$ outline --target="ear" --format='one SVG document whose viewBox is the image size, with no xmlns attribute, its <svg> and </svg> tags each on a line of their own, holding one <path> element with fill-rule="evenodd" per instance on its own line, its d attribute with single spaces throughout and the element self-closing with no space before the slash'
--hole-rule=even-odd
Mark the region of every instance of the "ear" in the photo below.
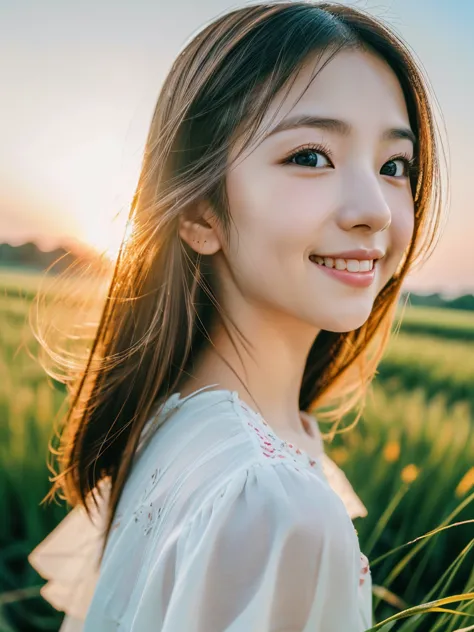
<svg viewBox="0 0 474 632">
<path fill-rule="evenodd" d="M 217 219 L 212 209 L 207 201 L 201 201 L 192 209 L 187 209 L 182 212 L 179 221 L 179 236 L 195 251 L 203 255 L 213 255 L 221 249 L 221 240 L 217 225 Z"/>
</svg>

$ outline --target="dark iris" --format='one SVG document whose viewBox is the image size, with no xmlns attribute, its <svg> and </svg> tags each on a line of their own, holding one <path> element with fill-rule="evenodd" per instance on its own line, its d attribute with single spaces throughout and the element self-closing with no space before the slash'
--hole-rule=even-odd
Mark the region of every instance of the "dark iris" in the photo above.
<svg viewBox="0 0 474 632">
<path fill-rule="evenodd" d="M 316 158 L 318 154 L 317 152 L 307 150 L 303 152 L 300 152 L 292 158 L 296 161 L 300 158 L 302 158 L 302 162 L 296 162 L 301 166 L 308 166 L 311 160 Z M 317 158 L 316 161 L 317 163 Z"/>
<path fill-rule="evenodd" d="M 393 166 L 392 172 L 390 173 L 388 173 L 385 175 L 394 176 L 396 175 L 396 170 L 397 170 L 396 166 L 395 161 L 392 160 L 385 164 L 388 165 L 392 164 Z M 389 170 L 390 172 L 390 168 L 389 166 Z M 386 169 L 386 166 L 385 167 Z"/>
</svg>

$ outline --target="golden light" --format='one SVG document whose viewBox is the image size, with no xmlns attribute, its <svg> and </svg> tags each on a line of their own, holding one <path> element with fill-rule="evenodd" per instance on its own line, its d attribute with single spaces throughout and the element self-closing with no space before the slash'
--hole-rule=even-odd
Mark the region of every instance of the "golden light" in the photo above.
<svg viewBox="0 0 474 632">
<path fill-rule="evenodd" d="M 100 254 L 104 254 L 109 260 L 116 260 L 122 241 L 130 237 L 132 227 L 131 223 L 127 224 L 127 218 L 125 212 L 123 215 L 117 217 L 109 218 L 104 215 L 93 217 L 89 217 L 86 224 L 85 218 L 82 218 L 83 223 L 82 234 L 82 240 L 95 249 Z"/>
<path fill-rule="evenodd" d="M 72 238 L 92 248 L 99 254 L 111 260 L 116 259 L 125 234 L 127 220 L 140 168 L 139 156 L 132 154 L 133 164 L 121 136 L 112 129 L 105 132 L 102 128 L 96 129 L 92 126 L 75 138 L 74 146 L 59 142 L 54 153 L 50 152 L 48 161 L 41 173 L 43 181 L 52 183 L 50 188 L 54 189 L 61 215 L 66 218 L 69 225 L 68 232 Z"/>
</svg>

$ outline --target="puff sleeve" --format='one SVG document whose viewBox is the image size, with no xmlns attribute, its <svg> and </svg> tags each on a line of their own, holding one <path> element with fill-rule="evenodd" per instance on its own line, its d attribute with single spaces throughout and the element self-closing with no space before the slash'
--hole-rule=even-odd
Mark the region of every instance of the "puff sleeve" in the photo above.
<svg viewBox="0 0 474 632">
<path fill-rule="evenodd" d="M 364 628 L 359 611 L 358 593 L 360 566 L 360 551 L 355 531 L 343 503 L 322 478 L 285 463 L 275 465 L 264 462 L 243 468 L 227 482 L 221 482 L 179 531 L 173 530 L 174 537 L 156 551 L 136 607 L 124 613 L 120 629 L 145 632 L 270 632 L 361 632 Z M 170 555 L 175 579 L 164 604 L 163 577 L 170 569 Z M 85 632 L 93 632 L 93 622 L 86 620 Z"/>
</svg>

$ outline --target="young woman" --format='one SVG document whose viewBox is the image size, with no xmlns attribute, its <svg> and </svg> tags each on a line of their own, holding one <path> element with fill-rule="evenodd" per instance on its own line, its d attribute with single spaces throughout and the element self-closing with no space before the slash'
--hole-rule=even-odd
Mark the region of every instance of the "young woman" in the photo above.
<svg viewBox="0 0 474 632">
<path fill-rule="evenodd" d="M 75 386 L 61 440 L 60 466 L 51 492 L 61 490 L 74 509 L 29 558 L 48 581 L 42 594 L 67 615 L 62 628 L 95 632 L 361 632 L 372 625 L 370 572 L 351 519 L 367 513 L 342 473 L 325 455 L 319 426 L 311 412 L 324 407 L 320 420 L 337 421 L 363 399 L 388 340 L 404 277 L 435 240 L 440 222 L 439 168 L 436 132 L 425 80 L 404 43 L 383 24 L 365 12 L 338 3 L 289 2 L 251 4 L 219 17 L 200 32 L 178 56 L 162 88 L 152 120 L 130 218 L 130 232 L 123 241 L 88 362 Z"/>
</svg>

